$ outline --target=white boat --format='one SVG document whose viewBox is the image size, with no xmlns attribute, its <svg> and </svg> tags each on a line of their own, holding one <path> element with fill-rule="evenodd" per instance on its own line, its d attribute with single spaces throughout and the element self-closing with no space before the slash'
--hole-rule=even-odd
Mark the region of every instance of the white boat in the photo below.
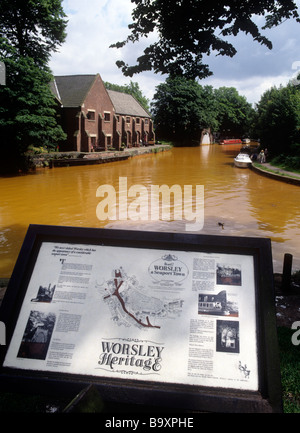
<svg viewBox="0 0 300 433">
<path fill-rule="evenodd" d="M 244 153 L 239 153 L 234 159 L 234 163 L 236 167 L 242 168 L 246 168 L 250 166 L 252 164 L 252 160 L 250 158 L 248 154 Z"/>
</svg>

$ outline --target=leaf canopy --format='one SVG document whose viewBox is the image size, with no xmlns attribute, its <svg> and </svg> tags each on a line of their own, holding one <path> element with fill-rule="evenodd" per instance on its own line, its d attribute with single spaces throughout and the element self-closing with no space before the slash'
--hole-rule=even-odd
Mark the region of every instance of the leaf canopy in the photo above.
<svg viewBox="0 0 300 433">
<path fill-rule="evenodd" d="M 57 120 L 57 114 L 54 97 L 50 89 L 50 83 L 52 76 L 48 63 L 51 53 L 56 50 L 64 41 L 66 36 L 65 30 L 67 24 L 62 6 L 62 0 L 0 0 L 0 61 L 5 64 L 6 74 L 6 83 L 0 87 L 0 128 L 1 142 L 0 151 L 1 157 L 0 171 L 11 170 L 17 170 L 23 165 L 25 153 L 29 146 L 43 146 L 49 149 L 54 148 L 65 136 Z"/>
<path fill-rule="evenodd" d="M 65 19 L 66 16 L 61 5 L 61 0 L 1 0 L 0 5 L 0 38 L 6 41 L 6 45 L 1 44 L 0 51 L 0 56 L 4 58 L 10 54 L 9 48 L 14 48 L 20 56 L 27 56 L 35 60 L 35 62 L 41 66 L 48 62 L 51 54 L 60 45 L 64 42 L 66 35 L 65 31 L 67 23 Z"/>
<path fill-rule="evenodd" d="M 242 136 L 246 132 L 249 125 L 249 120 L 253 115 L 253 109 L 250 103 L 247 102 L 245 97 L 241 96 L 235 88 L 224 88 L 215 89 L 211 86 L 201 86 L 197 81 L 178 76 L 176 77 L 170 77 L 163 83 L 156 87 L 156 92 L 153 99 L 152 108 L 157 135 L 162 138 L 171 139 L 172 141 L 181 142 L 193 140 L 199 140 L 203 129 L 209 129 L 215 133 L 229 130 L 234 131 Z"/>
<path fill-rule="evenodd" d="M 296 19 L 299 23 L 296 1 L 290 0 L 228 0 L 220 2 L 210 2 L 206 0 L 131 0 L 135 5 L 132 15 L 133 22 L 128 26 L 132 33 L 125 40 L 112 45 L 112 47 L 120 48 L 130 42 L 135 43 L 153 34 L 157 34 L 157 41 L 149 44 L 145 49 L 142 55 L 137 58 L 135 65 L 130 66 L 122 60 L 117 61 L 118 67 L 122 69 L 123 74 L 131 77 L 137 73 L 152 70 L 156 73 L 171 75 L 183 75 L 191 79 L 204 78 L 213 74 L 208 65 L 203 62 L 203 56 L 215 52 L 219 55 L 224 55 L 232 57 L 236 54 L 236 48 L 225 38 L 231 35 L 235 36 L 240 32 L 250 34 L 254 40 L 272 49 L 272 42 L 261 31 L 278 25 L 283 21 L 290 18 Z M 265 24 L 261 30 L 254 21 L 254 16 L 265 16 Z"/>
</svg>

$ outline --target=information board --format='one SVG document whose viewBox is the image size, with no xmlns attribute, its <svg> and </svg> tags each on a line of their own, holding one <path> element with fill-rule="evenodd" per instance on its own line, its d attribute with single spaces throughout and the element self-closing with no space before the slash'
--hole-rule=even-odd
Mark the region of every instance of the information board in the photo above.
<svg viewBox="0 0 300 433">
<path fill-rule="evenodd" d="M 268 267 L 264 266 L 265 293 L 259 300 L 260 285 L 259 270 L 268 240 L 244 239 L 192 235 L 145 233 L 124 231 L 31 226 L 24 244 L 32 243 L 31 253 L 24 268 L 22 285 L 22 299 L 3 360 L 4 375 L 15 371 L 21 376 L 34 375 L 61 378 L 79 378 L 80 382 L 103 382 L 136 388 L 143 387 L 150 392 L 155 384 L 164 385 L 165 393 L 178 388 L 181 392 L 201 395 L 201 390 L 220 391 L 223 397 L 236 391 L 248 394 L 257 402 L 261 398 L 265 402 L 264 392 L 270 393 L 266 370 L 268 361 L 264 345 L 274 344 L 265 340 L 265 324 L 261 315 L 263 306 L 272 308 L 272 287 L 267 287 Z M 272 347 L 273 355 L 273 371 L 277 355 L 276 347 Z M 19 260 L 24 261 L 21 251 Z"/>
</svg>

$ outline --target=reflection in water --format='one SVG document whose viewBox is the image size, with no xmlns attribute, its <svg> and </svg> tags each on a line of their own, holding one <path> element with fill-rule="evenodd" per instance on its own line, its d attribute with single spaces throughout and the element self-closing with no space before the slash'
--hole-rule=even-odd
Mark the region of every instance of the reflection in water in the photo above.
<svg viewBox="0 0 300 433">
<path fill-rule="evenodd" d="M 299 247 L 300 243 L 300 187 L 287 184 L 260 176 L 249 169 L 240 169 L 233 166 L 233 158 L 238 152 L 239 146 L 204 145 L 196 148 L 175 148 L 168 152 L 146 155 L 123 161 L 96 166 L 59 168 L 42 170 L 32 175 L 7 178 L 0 178 L 0 277 L 9 277 L 12 270 L 29 224 L 43 224 L 90 227 L 110 227 L 162 231 L 185 231 L 185 223 L 180 221 L 169 222 L 165 221 L 124 221 L 118 222 L 98 221 L 96 214 L 96 207 L 101 199 L 95 195 L 100 185 L 112 185 L 118 191 L 119 177 L 127 177 L 128 188 L 135 184 L 143 185 L 150 189 L 150 185 L 180 185 L 182 189 L 186 185 L 204 185 L 205 190 L 204 203 L 205 220 L 203 230 L 199 233 L 232 236 L 268 237 L 272 239 L 272 249 L 275 272 L 281 272 L 284 253 L 294 254 L 294 269 L 300 269 Z"/>
</svg>

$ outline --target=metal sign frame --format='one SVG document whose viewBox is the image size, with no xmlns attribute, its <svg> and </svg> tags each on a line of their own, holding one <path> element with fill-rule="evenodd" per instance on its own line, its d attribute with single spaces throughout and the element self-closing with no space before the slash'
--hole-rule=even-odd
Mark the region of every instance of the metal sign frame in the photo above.
<svg viewBox="0 0 300 433">
<path fill-rule="evenodd" d="M 96 386 L 104 400 L 134 404 L 166 406 L 194 411 L 225 412 L 282 412 L 281 386 L 276 322 L 271 243 L 270 239 L 201 235 L 186 233 L 165 233 L 37 225 L 30 224 L 0 309 L 0 321 L 6 325 L 6 346 L 0 346 L 0 379 L 3 389 L 27 390 L 30 383 L 30 393 L 65 394 L 71 396 L 92 384 Z M 164 265 L 168 255 L 172 257 L 172 284 L 182 288 L 183 299 L 187 290 L 183 281 L 189 273 L 189 278 L 194 278 L 195 269 L 190 269 L 192 261 L 184 263 L 181 257 L 200 257 L 199 264 L 203 263 L 202 257 L 234 257 L 236 263 L 254 263 L 251 270 L 247 265 L 248 281 L 240 282 L 241 270 L 226 270 L 225 280 L 217 281 L 221 288 L 231 287 L 234 294 L 238 286 L 239 299 L 249 295 L 249 287 L 253 287 L 253 313 L 240 317 L 243 329 L 248 328 L 249 335 L 256 335 L 257 389 L 247 388 L 246 382 L 235 379 L 239 386 L 227 386 L 229 377 L 219 385 L 218 378 L 204 380 L 202 385 L 196 370 L 203 364 L 189 365 L 188 369 L 195 375 L 196 379 L 187 378 L 187 382 L 154 375 L 149 379 L 141 374 L 131 378 L 124 359 L 116 358 L 116 362 L 123 363 L 125 375 L 82 373 L 74 368 L 68 373 L 63 369 L 52 367 L 43 367 L 43 361 L 30 360 L 28 355 L 18 355 L 21 359 L 15 357 L 14 344 L 22 340 L 20 326 L 25 328 L 24 310 L 38 304 L 39 299 L 32 299 L 31 287 L 35 274 L 44 274 L 47 268 L 57 283 L 56 272 L 50 261 L 46 263 L 39 259 L 45 245 L 52 255 L 63 264 L 59 248 L 63 245 L 92 252 L 95 256 L 102 248 L 112 250 L 111 267 L 117 266 L 114 262 L 119 255 L 140 269 L 138 258 L 149 256 L 147 271 L 147 278 L 168 292 L 170 283 L 164 273 L 157 271 L 163 268 L 160 252 L 166 252 Z M 203 290 L 195 286 L 192 296 L 198 303 L 197 319 L 210 317 L 210 323 L 223 322 L 219 312 L 208 312 L 203 309 Z M 157 319 L 136 317 L 124 308 L 125 302 L 119 297 L 124 311 L 136 322 L 130 328 L 149 325 Z M 143 349 L 150 361 L 155 351 L 160 355 L 163 347 L 148 346 Z M 178 358 L 184 342 L 168 344 Z M 228 317 L 231 321 L 231 348 L 235 344 L 234 337 L 236 318 Z M 233 349 L 231 354 L 224 356 L 224 365 L 236 358 Z M 42 365 L 41 369 L 32 367 L 36 361 Z M 105 258 L 105 272 L 110 259 Z M 68 280 L 60 279 L 62 287 Z M 215 306 L 221 308 L 220 299 Z M 109 329 L 113 322 L 106 322 Z M 80 262 L 80 253 L 75 261 Z M 186 319 L 186 314 L 181 313 L 181 317 Z M 248 366 L 240 366 L 240 371 Z M 206 301 L 213 297 L 205 296 Z M 187 367 L 183 365 L 182 370 L 186 371 Z M 105 301 L 110 295 L 102 297 Z M 19 363 L 24 360 L 24 367 Z M 130 374 L 135 373 L 132 367 Z"/>
</svg>

